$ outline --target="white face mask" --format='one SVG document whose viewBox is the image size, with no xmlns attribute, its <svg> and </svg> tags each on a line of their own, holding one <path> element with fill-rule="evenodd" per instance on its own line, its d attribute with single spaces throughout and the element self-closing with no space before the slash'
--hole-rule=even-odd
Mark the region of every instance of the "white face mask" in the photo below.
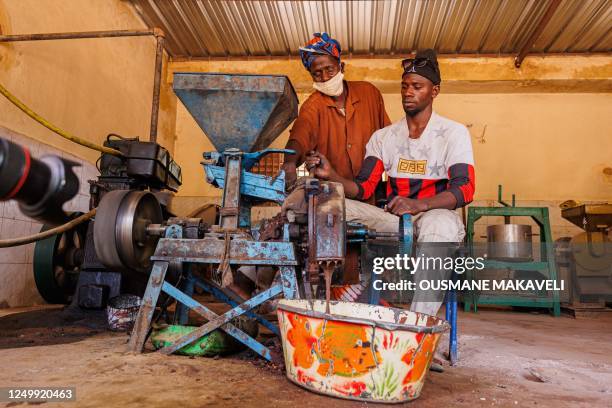
<svg viewBox="0 0 612 408">
<path fill-rule="evenodd" d="M 318 91 L 326 95 L 334 97 L 342 94 L 343 90 L 343 72 L 339 72 L 333 77 L 325 82 L 313 82 L 313 88 Z"/>
</svg>

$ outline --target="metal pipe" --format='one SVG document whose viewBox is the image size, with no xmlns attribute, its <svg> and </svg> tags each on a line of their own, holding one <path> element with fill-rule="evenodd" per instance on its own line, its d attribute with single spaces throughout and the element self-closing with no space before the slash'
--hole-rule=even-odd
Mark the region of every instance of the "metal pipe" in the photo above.
<svg viewBox="0 0 612 408">
<path fill-rule="evenodd" d="M 502 197 L 502 185 L 498 185 L 498 203 L 499 203 L 505 207 L 509 207 L 510 205 L 503 200 Z"/>
<path fill-rule="evenodd" d="M 521 65 L 524 59 L 531 50 L 542 32 L 552 17 L 562 0 L 551 0 L 550 4 L 534 30 L 528 39 L 519 52 L 515 59 L 514 63 L 516 68 L 520 68 Z"/>
<path fill-rule="evenodd" d="M 150 142 L 156 142 L 157 138 L 158 121 L 160 97 L 160 89 L 161 79 L 163 60 L 164 38 L 163 36 L 156 36 L 156 52 L 154 76 L 153 93 L 151 114 L 150 133 Z"/>
<path fill-rule="evenodd" d="M 128 37 L 153 35 L 157 37 L 164 35 L 163 31 L 157 28 L 144 30 L 119 30 L 103 31 L 81 32 L 50 33 L 30 34 L 6 35 L 0 35 L 0 42 L 34 41 L 49 40 L 78 39 L 104 38 L 117 37 Z"/>
<path fill-rule="evenodd" d="M 159 236 L 164 236 L 164 235 L 166 231 L 166 226 L 159 224 L 149 224 L 146 228 L 146 232 L 148 235 Z"/>
<path fill-rule="evenodd" d="M 399 233 L 395 232 L 388 232 L 380 231 L 382 232 L 377 231 L 371 232 L 373 231 L 369 231 L 368 234 L 368 236 L 373 236 L 377 238 L 380 237 L 399 238 Z"/>
</svg>

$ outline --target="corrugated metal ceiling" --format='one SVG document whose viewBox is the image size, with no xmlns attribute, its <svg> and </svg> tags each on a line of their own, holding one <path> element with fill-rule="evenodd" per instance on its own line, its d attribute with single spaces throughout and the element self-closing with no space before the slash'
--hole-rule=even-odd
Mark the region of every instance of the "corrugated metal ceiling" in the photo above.
<svg viewBox="0 0 612 408">
<path fill-rule="evenodd" d="M 423 48 L 434 48 L 443 54 L 517 54 L 535 29 L 552 0 L 420 0 L 356 1 L 223 1 L 201 0 L 130 0 L 148 26 L 161 28 L 167 33 L 167 49 L 174 58 L 186 58 L 277 56 L 297 55 L 298 48 L 310 38 L 313 32 L 326 31 L 339 40 L 344 51 L 356 55 L 384 55 L 407 54 Z M 562 0 L 546 27 L 536 40 L 532 53 L 594 52 L 612 52 L 612 0 Z"/>
</svg>

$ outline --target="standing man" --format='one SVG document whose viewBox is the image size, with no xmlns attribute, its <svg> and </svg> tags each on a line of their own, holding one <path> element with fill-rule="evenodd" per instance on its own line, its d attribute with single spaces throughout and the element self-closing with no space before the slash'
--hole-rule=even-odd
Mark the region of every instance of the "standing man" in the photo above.
<svg viewBox="0 0 612 408">
<path fill-rule="evenodd" d="M 322 152 L 315 152 L 307 157 L 307 167 L 314 169 L 316 177 L 343 183 L 346 197 L 364 201 L 372 195 L 384 170 L 389 175 L 387 191 L 389 202 L 386 211 L 355 200 L 346 200 L 347 221 L 358 221 L 378 231 L 398 231 L 398 216 L 405 214 L 413 215 L 417 247 L 417 256 L 424 255 L 432 258 L 452 256 L 453 246 L 436 245 L 431 243 L 457 243 L 463 240 L 465 233 L 461 218 L 453 209 L 462 207 L 472 201 L 475 188 L 474 163 L 470 135 L 466 126 L 436 114 L 433 110 L 433 101 L 439 92 L 441 79 L 435 51 L 427 50 L 417 53 L 416 58 L 404 60 L 402 64 L 404 70 L 401 85 L 402 102 L 406 116 L 397 122 L 374 133 L 367 146 L 365 158 L 359 174 L 353 179 L 341 175 Z M 441 304 L 440 293 L 426 292 L 417 290 L 410 309 L 432 315 L 436 314 Z M 426 279 L 446 279 L 451 272 L 447 270 L 416 270 L 415 281 Z"/>
<path fill-rule="evenodd" d="M 306 155 L 309 151 L 316 150 L 325 155 L 333 165 L 339 175 L 348 179 L 354 178 L 358 173 L 365 155 L 366 145 L 374 132 L 390 124 L 380 91 L 371 83 L 360 81 L 344 81 L 345 64 L 341 60 L 341 45 L 326 33 L 315 33 L 313 38 L 299 50 L 303 65 L 309 72 L 313 80 L 314 91 L 302 105 L 298 116 L 290 132 L 290 136 L 286 148 L 296 150 L 296 155 L 285 155 L 283 167 L 286 174 L 287 185 L 291 186 L 297 179 L 296 169 L 304 162 Z"/>
</svg>

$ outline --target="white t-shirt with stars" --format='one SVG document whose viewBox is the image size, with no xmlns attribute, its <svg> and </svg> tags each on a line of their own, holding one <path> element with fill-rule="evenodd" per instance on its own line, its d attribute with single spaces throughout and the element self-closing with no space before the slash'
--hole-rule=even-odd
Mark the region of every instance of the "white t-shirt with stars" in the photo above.
<svg viewBox="0 0 612 408">
<path fill-rule="evenodd" d="M 360 190 L 360 199 L 367 199 L 372 195 L 384 171 L 388 176 L 387 195 L 389 199 L 397 195 L 418 199 L 431 197 L 444 191 L 450 191 L 457 199 L 457 208 L 472 201 L 474 190 L 474 160 L 469 130 L 461 124 L 432 112 L 429 122 L 419 138 L 415 139 L 410 138 L 406 118 L 375 132 L 367 144 L 365 158 L 361 171 L 356 179 Z"/>
</svg>

